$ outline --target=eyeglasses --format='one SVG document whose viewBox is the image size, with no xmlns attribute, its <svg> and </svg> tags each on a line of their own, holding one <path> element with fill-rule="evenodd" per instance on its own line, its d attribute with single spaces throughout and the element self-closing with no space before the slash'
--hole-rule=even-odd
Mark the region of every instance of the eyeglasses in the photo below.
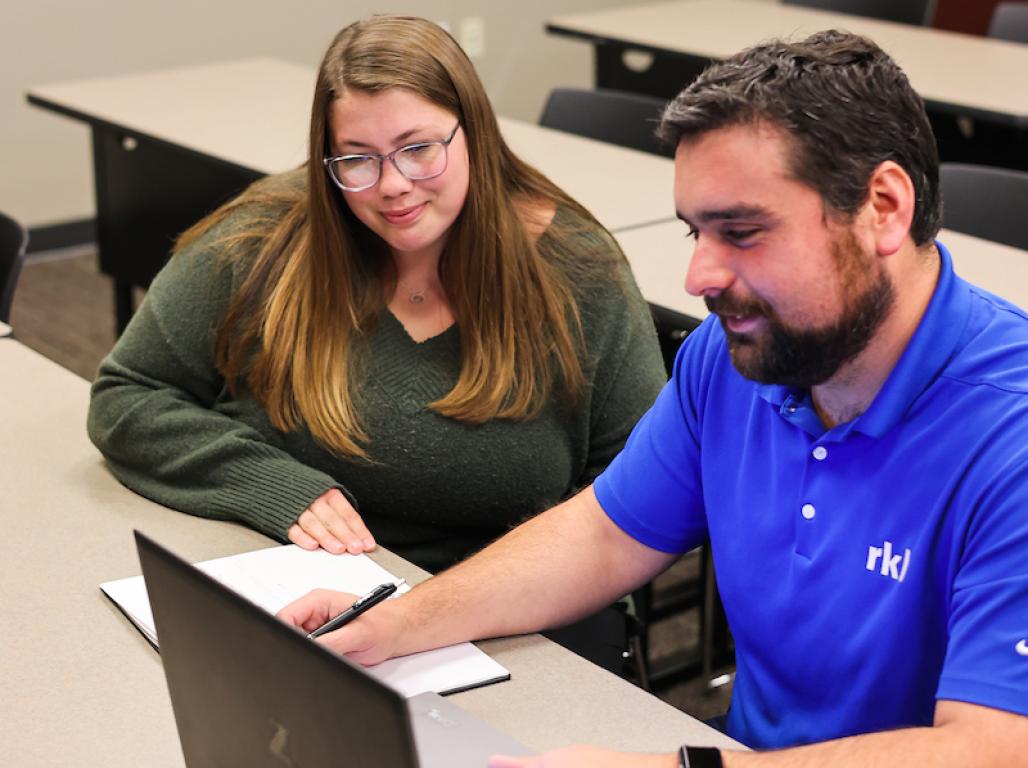
<svg viewBox="0 0 1028 768">
<path fill-rule="evenodd" d="M 347 155 L 324 158 L 323 162 L 331 178 L 340 189 L 351 192 L 358 192 L 373 187 L 380 179 L 384 161 L 391 161 L 398 172 L 410 181 L 425 180 L 440 176 L 447 169 L 447 149 L 460 127 L 459 122 L 446 140 L 422 142 L 401 147 L 386 155 L 373 153 Z"/>
</svg>

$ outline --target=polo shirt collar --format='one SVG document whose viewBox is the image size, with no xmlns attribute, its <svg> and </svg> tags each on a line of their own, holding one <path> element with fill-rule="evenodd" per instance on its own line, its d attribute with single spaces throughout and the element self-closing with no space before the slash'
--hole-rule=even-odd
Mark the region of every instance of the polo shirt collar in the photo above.
<svg viewBox="0 0 1028 768">
<path fill-rule="evenodd" d="M 835 439 L 842 439 L 852 431 L 858 431 L 875 438 L 881 438 L 901 419 L 915 401 L 933 382 L 951 357 L 963 332 L 971 307 L 971 295 L 965 283 L 955 275 L 950 254 L 943 244 L 934 241 L 940 256 L 940 271 L 937 283 L 926 311 L 901 357 L 867 411 L 852 422 L 840 425 L 830 431 Z M 811 432 L 810 415 L 817 421 L 808 392 L 786 385 L 755 385 L 759 396 L 775 407 L 785 419 L 796 422 Z M 796 414 L 798 410 L 810 410 L 811 414 Z"/>
</svg>

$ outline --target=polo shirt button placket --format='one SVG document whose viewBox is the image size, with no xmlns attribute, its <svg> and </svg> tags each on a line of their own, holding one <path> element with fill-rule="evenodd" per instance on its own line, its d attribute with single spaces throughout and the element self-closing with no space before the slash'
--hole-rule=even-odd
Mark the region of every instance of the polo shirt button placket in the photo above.
<svg viewBox="0 0 1028 768">
<path fill-rule="evenodd" d="M 819 461 L 823 461 L 827 458 L 828 454 L 827 450 L 824 446 L 818 445 L 812 451 L 812 455 L 815 460 Z"/>
<path fill-rule="evenodd" d="M 801 557 L 809 561 L 814 550 L 817 528 L 815 519 L 817 511 L 813 503 L 804 502 L 799 509 L 799 517 L 796 522 L 795 531 L 795 553 Z"/>
</svg>

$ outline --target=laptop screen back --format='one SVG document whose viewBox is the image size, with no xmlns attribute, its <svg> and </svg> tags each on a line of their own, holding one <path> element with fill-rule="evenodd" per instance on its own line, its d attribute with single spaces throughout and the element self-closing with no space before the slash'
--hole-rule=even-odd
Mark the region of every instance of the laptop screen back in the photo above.
<svg viewBox="0 0 1028 768">
<path fill-rule="evenodd" d="M 187 767 L 198 768 L 233 765 L 308 768 L 327 766 L 359 766 L 363 768 L 418 768 L 405 699 L 348 661 L 327 651 L 136 531 L 137 546 L 153 610 L 167 682 Z"/>
</svg>

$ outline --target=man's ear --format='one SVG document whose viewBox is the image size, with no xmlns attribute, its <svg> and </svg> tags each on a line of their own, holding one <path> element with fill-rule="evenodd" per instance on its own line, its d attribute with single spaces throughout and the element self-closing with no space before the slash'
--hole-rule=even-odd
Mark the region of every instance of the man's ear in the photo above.
<svg viewBox="0 0 1028 768">
<path fill-rule="evenodd" d="M 915 208 L 915 193 L 912 181 L 904 169 L 893 161 L 884 161 L 872 172 L 868 186 L 868 196 L 865 206 L 866 221 L 873 235 L 877 253 L 883 256 L 890 255 L 898 250 L 910 234 Z"/>
</svg>

